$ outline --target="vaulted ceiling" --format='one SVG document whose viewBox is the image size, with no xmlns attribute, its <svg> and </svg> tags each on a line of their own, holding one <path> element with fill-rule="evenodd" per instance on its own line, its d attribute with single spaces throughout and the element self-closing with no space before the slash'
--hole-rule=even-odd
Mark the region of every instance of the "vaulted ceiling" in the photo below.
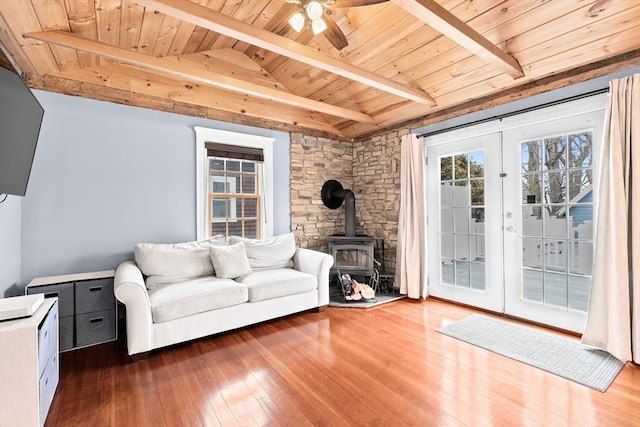
<svg viewBox="0 0 640 427">
<path fill-rule="evenodd" d="M 329 29 L 315 36 L 309 27 L 298 33 L 287 22 L 305 0 L 0 0 L 0 39 L 3 54 L 33 88 L 233 122 L 349 140 L 365 137 L 400 126 L 416 126 L 630 67 L 640 65 L 640 1 L 631 0 L 322 0 Z"/>
</svg>

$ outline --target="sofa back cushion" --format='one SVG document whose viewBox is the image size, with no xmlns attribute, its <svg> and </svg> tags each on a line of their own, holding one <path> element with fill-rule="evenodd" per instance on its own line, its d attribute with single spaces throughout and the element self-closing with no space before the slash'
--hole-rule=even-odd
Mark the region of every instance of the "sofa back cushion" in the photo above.
<svg viewBox="0 0 640 427">
<path fill-rule="evenodd" d="M 148 289 L 153 289 L 160 286 L 207 275 L 213 275 L 214 271 L 209 254 L 209 248 L 213 246 L 223 246 L 227 243 L 225 236 L 215 236 L 206 240 L 172 244 L 139 243 L 135 247 L 134 254 L 136 263 L 144 275 L 147 276 L 146 283 Z"/>
<path fill-rule="evenodd" d="M 249 264 L 253 270 L 288 267 L 293 267 L 293 257 L 296 251 L 295 239 L 293 233 L 287 233 L 280 235 L 265 239 L 249 239 L 236 236 L 229 237 L 229 243 L 232 244 L 243 242 L 244 244 Z"/>
</svg>

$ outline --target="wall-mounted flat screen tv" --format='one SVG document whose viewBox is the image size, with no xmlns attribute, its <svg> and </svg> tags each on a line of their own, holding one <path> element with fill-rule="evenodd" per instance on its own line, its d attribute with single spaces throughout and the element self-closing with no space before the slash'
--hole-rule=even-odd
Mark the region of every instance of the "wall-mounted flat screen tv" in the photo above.
<svg viewBox="0 0 640 427">
<path fill-rule="evenodd" d="M 22 196 L 26 194 L 27 187 L 39 134 L 44 110 L 30 90 L 18 75 L 0 66 L 0 194 L 8 194 Z"/>
</svg>

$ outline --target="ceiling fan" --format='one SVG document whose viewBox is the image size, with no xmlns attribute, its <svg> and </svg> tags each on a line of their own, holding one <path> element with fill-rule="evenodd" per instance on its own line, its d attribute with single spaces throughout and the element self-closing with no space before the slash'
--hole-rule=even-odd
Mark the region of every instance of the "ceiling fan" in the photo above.
<svg viewBox="0 0 640 427">
<path fill-rule="evenodd" d="M 346 8 L 364 6 L 386 2 L 387 0 L 285 0 L 285 2 L 295 4 L 299 6 L 299 11 L 292 15 L 288 21 L 292 28 L 300 33 L 305 27 L 310 27 L 315 35 L 322 33 L 336 49 L 340 50 L 344 48 L 348 45 L 348 40 L 342 31 L 331 16 L 331 8 Z"/>
</svg>

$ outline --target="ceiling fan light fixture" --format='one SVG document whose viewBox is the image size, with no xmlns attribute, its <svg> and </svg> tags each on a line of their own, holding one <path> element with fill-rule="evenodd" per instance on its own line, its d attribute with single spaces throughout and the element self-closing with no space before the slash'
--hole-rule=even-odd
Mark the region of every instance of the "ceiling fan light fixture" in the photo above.
<svg viewBox="0 0 640 427">
<path fill-rule="evenodd" d="M 323 7 L 320 2 L 315 0 L 311 0 L 305 5 L 305 9 L 306 13 L 310 20 L 314 22 L 318 20 L 322 17 L 323 11 Z"/>
<path fill-rule="evenodd" d="M 300 12 L 297 12 L 289 18 L 288 22 L 293 29 L 297 32 L 301 32 L 301 31 L 304 27 L 305 23 L 305 19 L 304 15 Z"/>
<path fill-rule="evenodd" d="M 312 28 L 314 35 L 317 35 L 327 29 L 327 25 L 321 18 L 312 21 Z"/>
</svg>

